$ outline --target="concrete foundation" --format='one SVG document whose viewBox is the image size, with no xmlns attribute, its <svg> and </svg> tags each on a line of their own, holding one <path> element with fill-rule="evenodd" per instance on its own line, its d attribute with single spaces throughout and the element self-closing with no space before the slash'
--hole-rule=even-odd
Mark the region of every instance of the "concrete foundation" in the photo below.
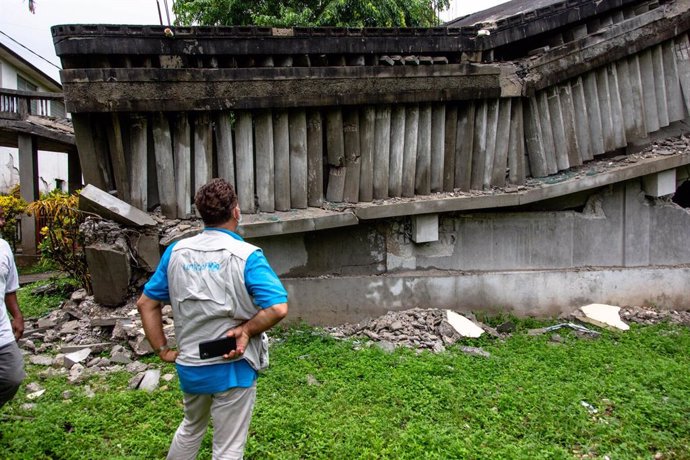
<svg viewBox="0 0 690 460">
<path fill-rule="evenodd" d="M 482 311 L 494 314 L 508 312 L 521 316 L 551 317 L 571 313 L 580 306 L 595 302 L 617 305 L 650 305 L 679 308 L 690 305 L 690 293 L 687 288 L 690 277 L 690 268 L 647 268 L 593 269 L 545 271 L 480 272 L 474 273 L 427 271 L 418 271 L 386 276 L 289 279 L 284 280 L 290 299 L 290 321 L 302 321 L 316 325 L 330 325 L 360 321 L 382 315 L 391 310 L 404 310 L 416 307 L 452 309 L 458 311 Z"/>
<path fill-rule="evenodd" d="M 588 303 L 628 305 L 650 303 L 665 307 L 683 308 L 690 305 L 690 244 L 690 211 L 665 200 L 646 197 L 640 178 L 592 190 L 587 199 L 563 197 L 561 211 L 533 211 L 517 207 L 494 213 L 439 213 L 438 241 L 414 243 L 412 217 L 377 220 L 344 229 L 295 234 L 249 240 L 261 247 L 290 292 L 291 317 L 315 324 L 328 324 L 360 320 L 392 310 L 416 307 L 433 307 L 467 310 L 509 311 L 521 315 L 554 316 Z M 586 204 L 572 210 L 573 202 Z M 548 209 L 558 209 L 555 202 Z"/>
</svg>

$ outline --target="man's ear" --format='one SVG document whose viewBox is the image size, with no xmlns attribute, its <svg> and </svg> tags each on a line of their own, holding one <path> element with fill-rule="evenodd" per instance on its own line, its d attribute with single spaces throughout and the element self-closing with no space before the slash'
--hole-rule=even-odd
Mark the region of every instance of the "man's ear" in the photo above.
<svg viewBox="0 0 690 460">
<path fill-rule="evenodd" d="M 232 211 L 232 215 L 235 220 L 239 222 L 241 214 L 239 206 L 235 206 Z"/>
</svg>

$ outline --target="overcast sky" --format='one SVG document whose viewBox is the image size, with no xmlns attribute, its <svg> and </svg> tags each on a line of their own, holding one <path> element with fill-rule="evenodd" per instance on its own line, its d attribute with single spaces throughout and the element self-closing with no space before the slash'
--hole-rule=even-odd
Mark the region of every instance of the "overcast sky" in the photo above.
<svg viewBox="0 0 690 460">
<path fill-rule="evenodd" d="M 35 0 L 36 8 L 35 14 L 29 13 L 28 0 L 0 0 L 0 31 L 6 35 L 0 34 L 0 41 L 31 62 L 59 82 L 59 70 L 54 66 L 59 66 L 60 62 L 54 51 L 50 27 L 59 24 L 92 24 L 96 23 L 119 24 L 159 24 L 159 19 L 157 3 L 161 6 L 165 22 L 164 0 L 100 0 Z M 502 3 L 507 0 L 451 0 L 450 10 L 441 14 L 443 20 L 448 20 Z M 6 34 L 55 65 L 51 65 L 14 43 Z M 168 6 L 172 7 L 172 0 L 167 0 Z"/>
</svg>

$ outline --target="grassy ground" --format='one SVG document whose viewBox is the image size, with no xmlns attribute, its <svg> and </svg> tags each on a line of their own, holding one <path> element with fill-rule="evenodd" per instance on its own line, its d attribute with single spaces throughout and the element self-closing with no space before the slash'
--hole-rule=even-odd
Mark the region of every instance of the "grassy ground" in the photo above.
<svg viewBox="0 0 690 460">
<path fill-rule="evenodd" d="M 489 339 L 467 342 L 493 353 L 490 359 L 467 356 L 455 349 L 436 354 L 399 350 L 392 354 L 354 342 L 336 341 L 311 328 L 294 328 L 282 333 L 272 348 L 272 367 L 258 379 L 258 397 L 245 458 L 308 459 L 428 459 L 467 458 L 478 459 L 639 458 L 690 459 L 690 330 L 677 325 L 637 326 L 622 334 L 605 332 L 598 340 L 584 340 L 563 332 L 564 344 L 549 343 L 549 336 L 530 337 L 519 331 L 503 343 Z M 87 383 L 97 394 L 92 398 L 86 397 L 83 386 L 70 386 L 64 378 L 38 379 L 40 369 L 28 364 L 29 381 L 39 381 L 47 390 L 31 411 L 21 406 L 27 402 L 24 388 L 0 415 L 0 457 L 40 459 L 123 459 L 164 458 L 170 439 L 182 416 L 181 395 L 175 382 L 150 394 L 127 390 L 128 373 L 93 378 Z M 200 458 L 210 458 L 210 436 L 206 436 Z M 62 399 L 65 389 L 73 392 L 71 399 Z M 172 366 L 163 366 L 163 372 L 172 371 Z"/>
<path fill-rule="evenodd" d="M 37 318 L 42 316 L 54 309 L 60 306 L 61 302 L 68 297 L 71 292 L 78 288 L 78 283 L 70 277 L 62 277 L 51 280 L 47 280 L 34 282 L 21 287 L 17 292 L 17 299 L 24 318 Z M 49 294 L 41 295 L 34 294 L 34 290 L 38 288 L 52 283 L 54 287 Z"/>
</svg>

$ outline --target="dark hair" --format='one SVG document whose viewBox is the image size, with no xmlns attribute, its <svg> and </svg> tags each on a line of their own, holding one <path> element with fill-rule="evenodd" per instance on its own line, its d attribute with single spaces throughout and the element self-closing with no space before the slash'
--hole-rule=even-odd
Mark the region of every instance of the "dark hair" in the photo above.
<svg viewBox="0 0 690 460">
<path fill-rule="evenodd" d="M 220 178 L 214 178 L 206 184 L 199 188 L 195 196 L 195 204 L 197 209 L 200 214 L 205 225 L 210 226 L 222 224 L 228 221 L 232 218 L 232 210 L 237 206 L 237 196 L 234 189 L 231 184 Z"/>
</svg>

